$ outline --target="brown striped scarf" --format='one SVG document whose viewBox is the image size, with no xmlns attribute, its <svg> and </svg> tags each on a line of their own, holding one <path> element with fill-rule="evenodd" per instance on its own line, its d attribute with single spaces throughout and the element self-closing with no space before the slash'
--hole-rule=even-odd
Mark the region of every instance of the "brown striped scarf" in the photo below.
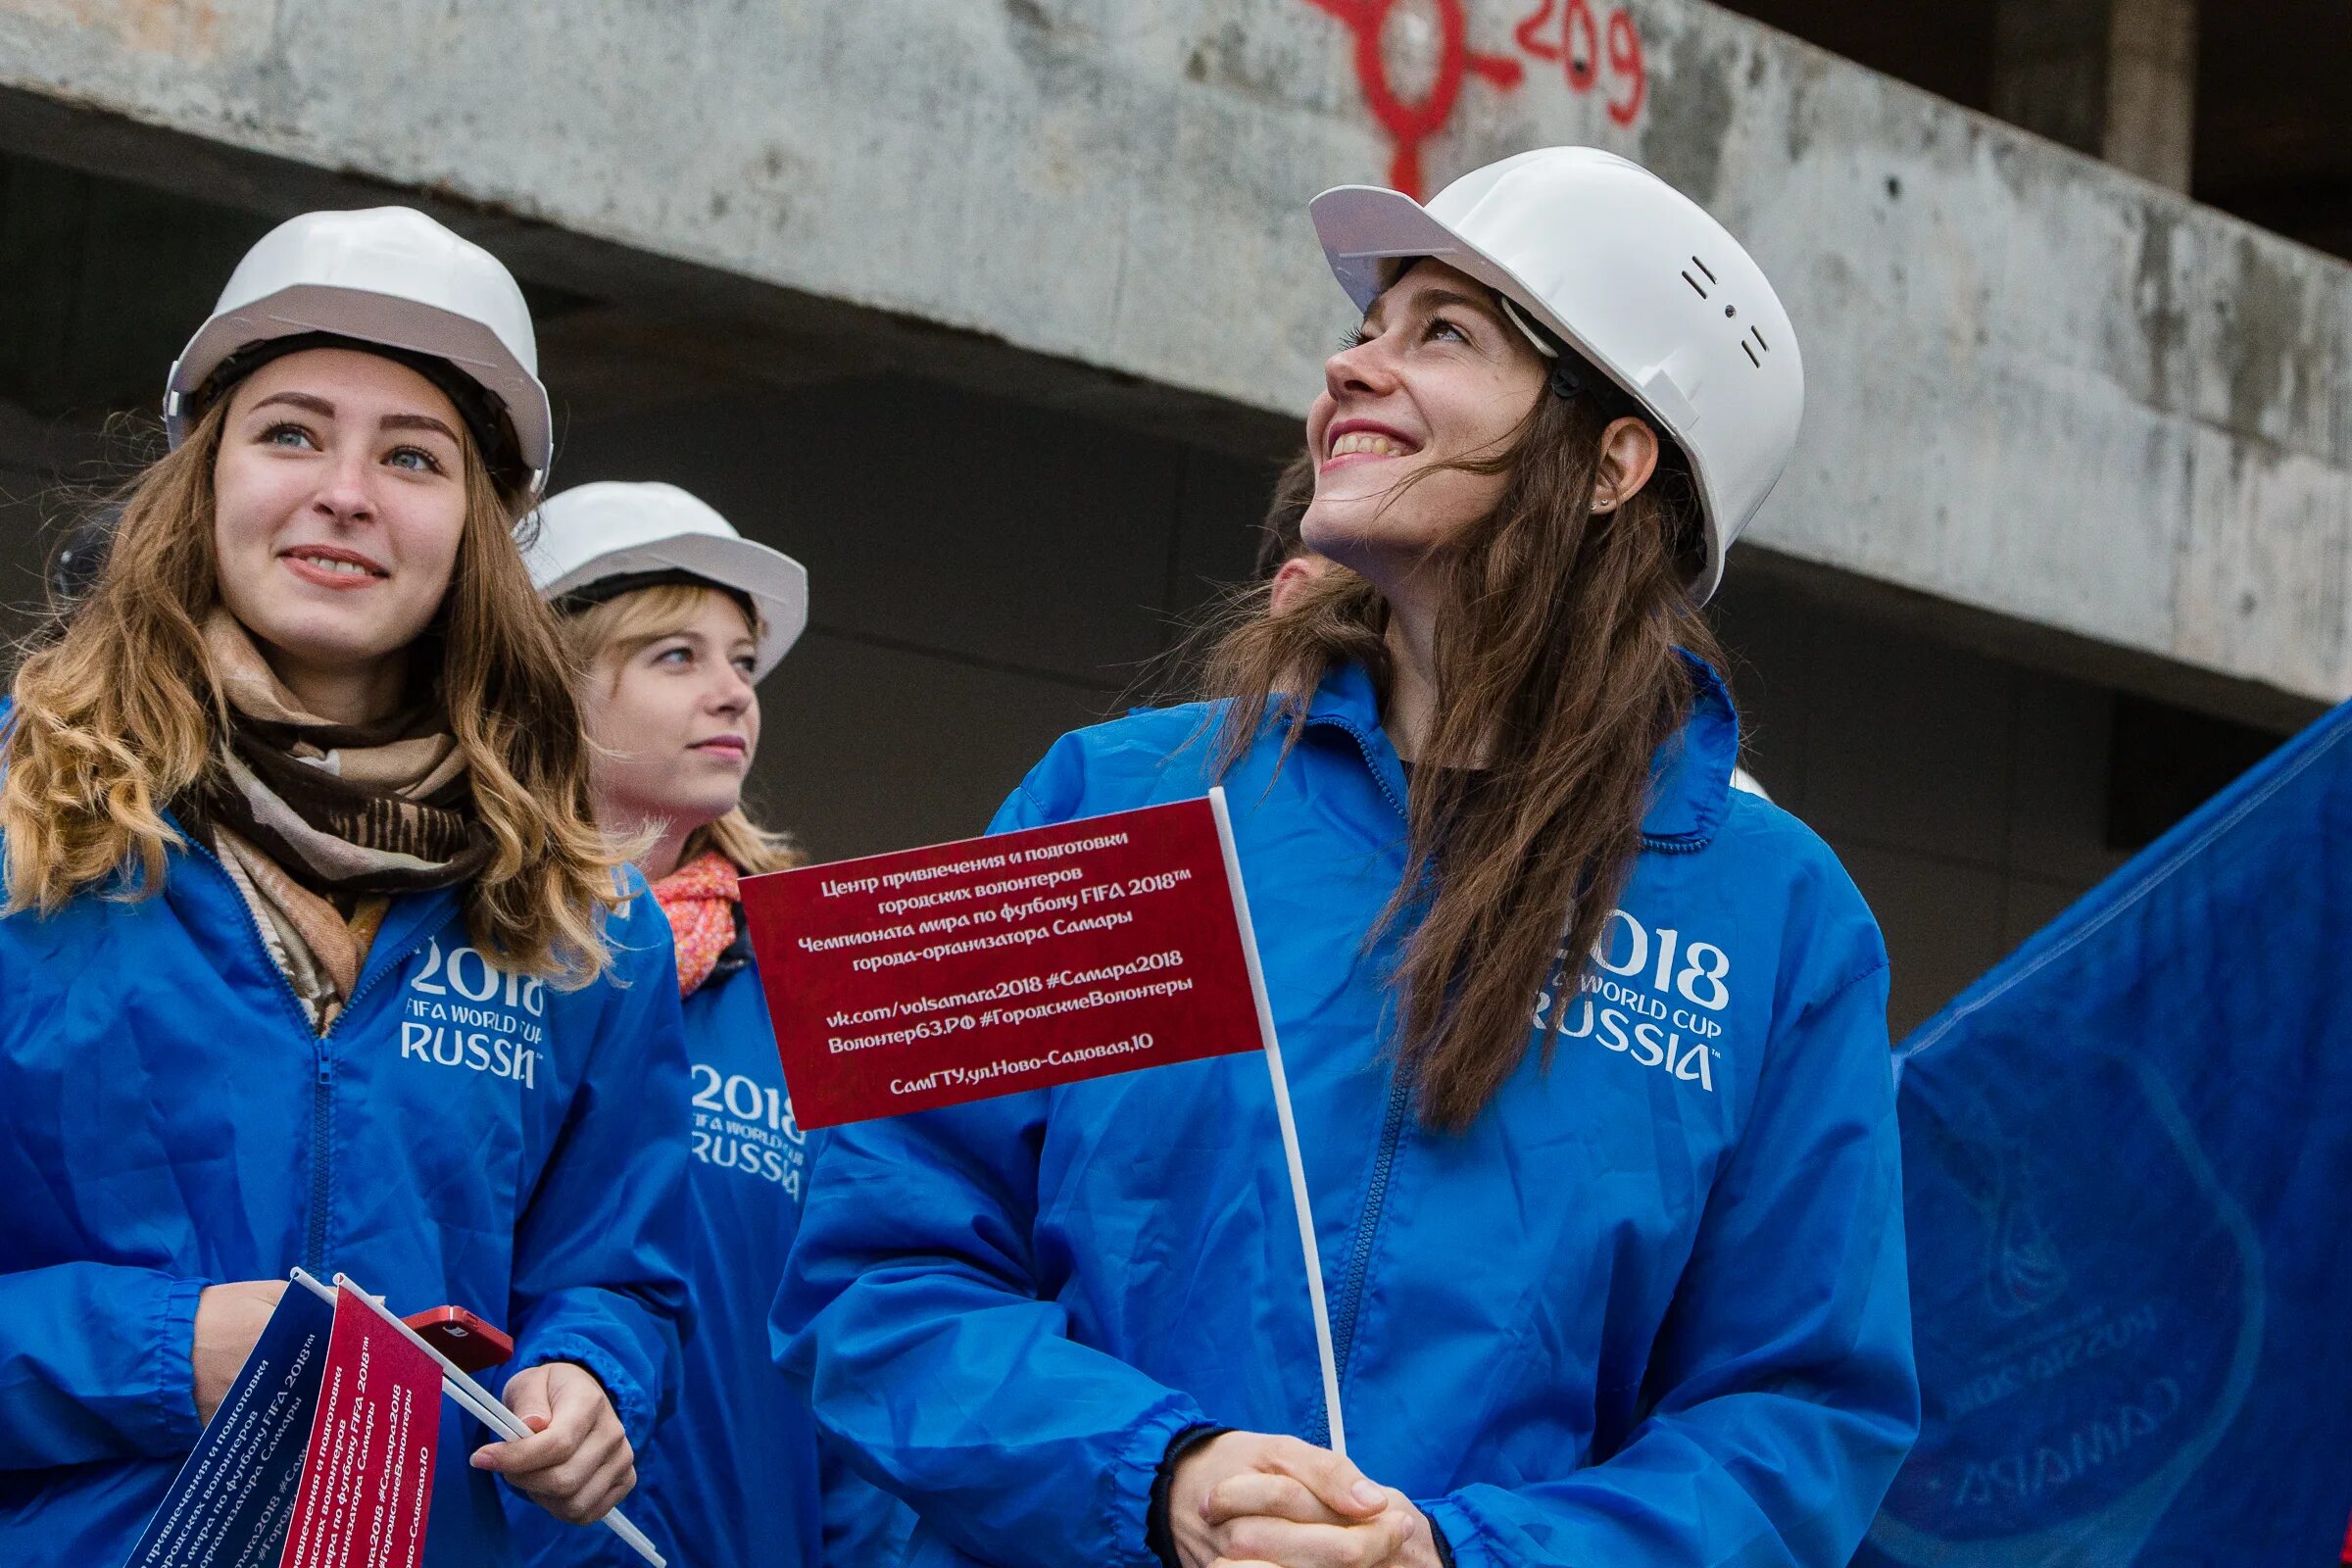
<svg viewBox="0 0 2352 1568">
<path fill-rule="evenodd" d="M 466 759 L 438 716 L 420 708 L 371 725 L 337 725 L 309 713 L 270 668 L 244 627 L 224 610 L 216 610 L 203 628 L 207 649 L 232 714 L 222 767 L 188 806 L 262 924 L 273 955 L 321 1030 L 348 996 L 388 895 L 460 884 L 474 876 L 492 856 L 493 839 L 474 811 Z"/>
</svg>

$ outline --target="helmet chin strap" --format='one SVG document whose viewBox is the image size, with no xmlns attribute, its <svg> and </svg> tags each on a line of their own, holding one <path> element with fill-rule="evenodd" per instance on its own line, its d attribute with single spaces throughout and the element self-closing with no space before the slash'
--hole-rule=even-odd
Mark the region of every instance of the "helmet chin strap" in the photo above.
<svg viewBox="0 0 2352 1568">
<path fill-rule="evenodd" d="M 1544 359 L 1553 360 L 1559 358 L 1559 350 L 1548 334 L 1528 318 L 1519 305 L 1506 294 L 1497 289 L 1493 292 L 1503 315 L 1527 339 Z"/>
<path fill-rule="evenodd" d="M 1504 316 L 1548 363 L 1547 386 L 1551 394 L 1565 401 L 1574 399 L 1590 389 L 1590 383 L 1577 356 L 1564 353 L 1550 335 L 1530 319 L 1510 297 L 1497 290 L 1494 295 Z"/>
</svg>

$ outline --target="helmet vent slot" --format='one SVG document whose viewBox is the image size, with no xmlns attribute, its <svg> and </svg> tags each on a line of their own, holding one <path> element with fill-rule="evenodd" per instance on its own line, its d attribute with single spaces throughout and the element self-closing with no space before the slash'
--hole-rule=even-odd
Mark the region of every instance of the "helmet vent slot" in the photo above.
<svg viewBox="0 0 2352 1568">
<path fill-rule="evenodd" d="M 1769 346 L 1759 329 L 1751 324 L 1749 335 L 1753 340 L 1752 346 L 1746 337 L 1740 340 L 1740 347 L 1755 367 L 1761 368 L 1760 354 L 1769 352 Z"/>
<path fill-rule="evenodd" d="M 1743 352 L 1750 361 L 1752 366 L 1761 368 L 1760 362 L 1755 351 L 1746 341 L 1742 339 L 1740 346 Z"/>
<path fill-rule="evenodd" d="M 1709 283 L 1713 284 L 1719 282 L 1716 276 L 1701 260 L 1694 255 L 1690 259 L 1692 263 L 1706 278 Z"/>
<path fill-rule="evenodd" d="M 1708 298 L 1708 291 L 1686 270 L 1681 274 L 1684 279 L 1702 300 Z"/>
</svg>

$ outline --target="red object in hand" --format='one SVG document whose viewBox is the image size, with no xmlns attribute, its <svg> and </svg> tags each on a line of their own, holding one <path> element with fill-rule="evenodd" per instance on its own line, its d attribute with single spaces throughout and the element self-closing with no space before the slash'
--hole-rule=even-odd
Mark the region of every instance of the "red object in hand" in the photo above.
<svg viewBox="0 0 2352 1568">
<path fill-rule="evenodd" d="M 463 1307 L 443 1306 L 408 1316 L 403 1320 L 433 1348 L 465 1373 L 476 1373 L 507 1362 L 514 1354 L 514 1342 L 499 1329 Z"/>
<path fill-rule="evenodd" d="M 1198 799 L 937 846 L 745 878 L 740 890 L 799 1129 L 815 1129 L 1262 1047 L 1263 1040 L 1250 955 L 1242 938 L 1240 889 L 1214 801 Z"/>
</svg>

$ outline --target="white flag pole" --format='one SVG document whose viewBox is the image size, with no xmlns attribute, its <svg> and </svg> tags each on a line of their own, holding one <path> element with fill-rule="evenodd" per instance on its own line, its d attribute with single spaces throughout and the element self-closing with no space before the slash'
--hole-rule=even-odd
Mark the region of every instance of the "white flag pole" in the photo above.
<svg viewBox="0 0 2352 1568">
<path fill-rule="evenodd" d="M 1318 1249 L 1290 1094 L 1259 958 L 1223 789 L 1214 786 L 1208 792 L 1234 906 L 1267 1064 L 1298 1225 L 1319 1357 L 1331 1451 L 1345 1458 L 1347 1449 L 1336 1361 Z"/>
<path fill-rule="evenodd" d="M 482 1422 L 510 1440 L 533 1435 L 527 1425 L 400 1318 L 388 1312 L 379 1299 L 339 1272 L 334 1277 L 334 1288 L 325 1287 L 301 1268 L 294 1269 L 293 1279 L 326 1300 L 333 1300 L 339 1289 L 349 1289 L 361 1302 L 437 1363 L 443 1372 L 444 1391 Z M 666 1568 L 665 1560 L 648 1538 L 615 1507 L 604 1514 L 602 1521 L 653 1568 Z"/>
</svg>

